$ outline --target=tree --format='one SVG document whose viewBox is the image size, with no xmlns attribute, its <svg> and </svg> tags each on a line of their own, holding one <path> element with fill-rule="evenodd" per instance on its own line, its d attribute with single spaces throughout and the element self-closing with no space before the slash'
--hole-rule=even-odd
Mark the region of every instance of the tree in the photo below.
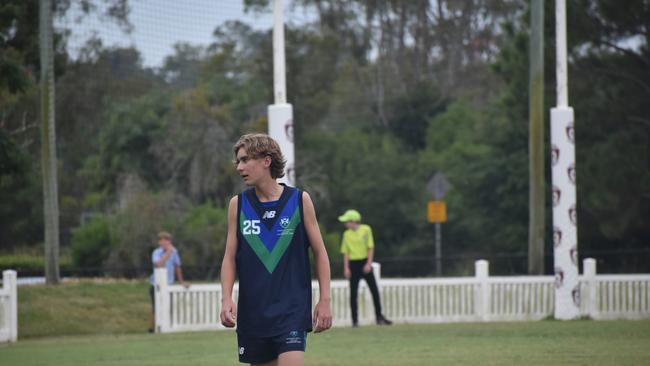
<svg viewBox="0 0 650 366">
<path fill-rule="evenodd" d="M 544 71 L 544 5 L 542 0 L 533 0 L 531 4 L 531 23 L 529 73 L 529 187 L 529 224 L 528 247 L 528 273 L 532 275 L 544 275 L 545 200 L 544 177 L 545 168 L 544 150 Z"/>
<path fill-rule="evenodd" d="M 47 284 L 57 284 L 59 280 L 59 207 L 56 144 L 54 105 L 54 83 L 52 25 L 51 4 L 49 0 L 40 0 L 39 14 L 41 81 L 41 162 L 43 182 L 45 237 L 45 275 Z"/>
</svg>

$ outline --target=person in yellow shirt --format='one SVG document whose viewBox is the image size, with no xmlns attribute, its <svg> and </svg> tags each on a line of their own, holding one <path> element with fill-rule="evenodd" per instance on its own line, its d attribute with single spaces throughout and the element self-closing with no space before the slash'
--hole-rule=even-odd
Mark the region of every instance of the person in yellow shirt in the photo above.
<svg viewBox="0 0 650 366">
<path fill-rule="evenodd" d="M 352 327 L 358 327 L 358 305 L 357 301 L 358 293 L 358 286 L 361 278 L 365 280 L 371 292 L 376 316 L 376 323 L 379 325 L 390 325 L 393 323 L 384 317 L 382 313 L 379 291 L 372 269 L 372 264 L 374 253 L 374 242 L 371 227 L 361 223 L 361 215 L 357 210 L 349 209 L 337 219 L 344 224 L 347 230 L 343 233 L 341 248 L 341 252 L 344 258 L 344 275 L 350 282 L 350 302 L 352 318 Z"/>
</svg>

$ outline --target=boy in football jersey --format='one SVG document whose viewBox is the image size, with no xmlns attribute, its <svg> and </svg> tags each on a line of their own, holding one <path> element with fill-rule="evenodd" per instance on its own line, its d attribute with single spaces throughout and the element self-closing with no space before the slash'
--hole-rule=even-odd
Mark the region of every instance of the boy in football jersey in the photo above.
<svg viewBox="0 0 650 366">
<path fill-rule="evenodd" d="M 285 160 L 276 141 L 264 134 L 248 134 L 241 137 L 233 147 L 237 171 L 249 188 L 231 199 L 228 210 L 228 234 L 221 272 L 222 295 L 221 322 L 226 327 L 237 327 L 239 362 L 260 365 L 303 366 L 307 332 L 313 331 L 317 333 L 329 329 L 332 323 L 330 300 L 330 273 L 329 260 L 319 229 L 313 204 L 308 194 L 295 188 L 280 184 L 276 180 L 284 175 Z M 314 255 L 321 296 L 311 316 L 311 271 L 308 251 L 310 247 Z M 237 307 L 232 300 L 232 290 L 236 275 L 240 281 Z"/>
</svg>

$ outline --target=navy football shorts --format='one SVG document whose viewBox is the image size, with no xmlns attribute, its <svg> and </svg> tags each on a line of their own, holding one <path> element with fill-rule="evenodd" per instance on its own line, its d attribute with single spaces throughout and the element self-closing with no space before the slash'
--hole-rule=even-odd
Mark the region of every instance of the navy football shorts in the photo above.
<svg viewBox="0 0 650 366">
<path fill-rule="evenodd" d="M 270 337 L 259 338 L 255 337 L 249 337 L 238 333 L 237 337 L 238 343 L 238 347 L 239 361 L 243 363 L 249 363 L 253 364 L 269 362 L 277 358 L 279 354 L 292 351 L 300 351 L 304 352 L 306 348 L 306 344 L 307 332 L 303 331 L 291 331 L 281 335 Z"/>
</svg>

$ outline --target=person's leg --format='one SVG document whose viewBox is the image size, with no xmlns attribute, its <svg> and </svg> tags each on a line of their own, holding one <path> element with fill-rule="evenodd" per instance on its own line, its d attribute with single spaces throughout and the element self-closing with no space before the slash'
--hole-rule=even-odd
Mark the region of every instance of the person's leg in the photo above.
<svg viewBox="0 0 650 366">
<path fill-rule="evenodd" d="M 250 337 L 237 333 L 237 343 L 240 362 L 252 365 L 269 366 L 277 366 L 277 357 L 278 353 L 275 349 L 274 343 L 272 338 L 262 338 Z"/>
<path fill-rule="evenodd" d="M 256 363 L 250 365 L 254 366 L 278 366 L 278 360 L 277 358 L 269 362 L 265 363 Z"/>
<path fill-rule="evenodd" d="M 291 352 L 286 352 L 279 354 L 277 361 L 277 366 L 304 366 L 304 356 L 305 352 L 301 351 L 289 351 Z"/>
<path fill-rule="evenodd" d="M 350 283 L 350 303 L 352 320 L 353 326 L 358 326 L 358 287 L 362 272 L 357 269 L 354 263 L 351 260 L 350 267 L 351 272 Z"/>
<path fill-rule="evenodd" d="M 368 286 L 372 296 L 375 311 L 376 319 L 379 321 L 382 317 L 383 319 L 381 306 L 380 297 L 377 284 L 374 275 L 373 271 L 363 274 L 363 278 L 364 278 Z"/>
<path fill-rule="evenodd" d="M 155 330 L 155 304 L 154 291 L 154 287 L 152 284 L 149 289 L 149 293 L 151 301 L 152 311 L 150 317 L 150 325 L 148 331 L 153 333 Z"/>
<path fill-rule="evenodd" d="M 284 334 L 274 337 L 275 351 L 277 355 L 277 366 L 304 366 L 304 355 L 307 343 L 307 332 L 302 330 L 295 330 Z"/>
</svg>

